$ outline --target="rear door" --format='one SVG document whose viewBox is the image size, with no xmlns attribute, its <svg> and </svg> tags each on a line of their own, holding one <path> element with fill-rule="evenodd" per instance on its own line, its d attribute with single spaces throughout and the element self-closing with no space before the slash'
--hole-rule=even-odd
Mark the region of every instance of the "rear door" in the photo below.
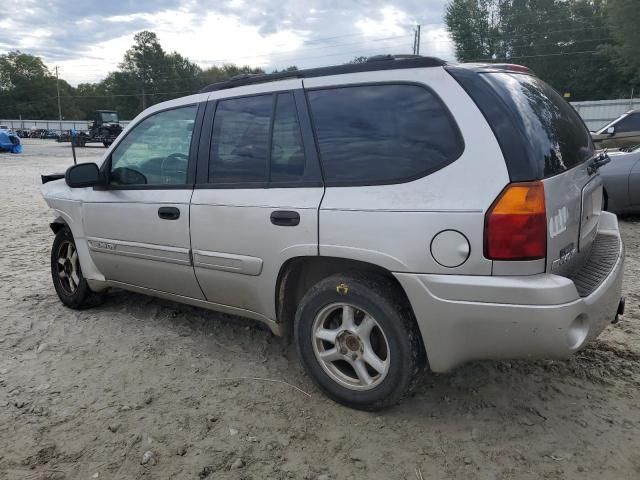
<svg viewBox="0 0 640 480">
<path fill-rule="evenodd" d="M 191 204 L 191 239 L 195 273 L 207 300 L 246 315 L 275 319 L 275 288 L 281 266 L 292 257 L 318 255 L 318 209 L 324 191 L 317 158 L 311 135 L 305 99 L 300 79 L 241 88 L 233 98 L 211 99 L 208 106 L 199 153 L 198 178 Z"/>
<path fill-rule="evenodd" d="M 195 175 L 195 152 L 199 119 L 199 104 L 193 104 L 156 112 L 141 121 L 128 132 L 115 148 L 104 166 L 109 179 L 106 187 L 92 190 L 83 207 L 85 230 L 92 259 L 107 280 L 203 300 L 202 293 L 197 283 L 190 258 L 189 207 Z"/>
</svg>

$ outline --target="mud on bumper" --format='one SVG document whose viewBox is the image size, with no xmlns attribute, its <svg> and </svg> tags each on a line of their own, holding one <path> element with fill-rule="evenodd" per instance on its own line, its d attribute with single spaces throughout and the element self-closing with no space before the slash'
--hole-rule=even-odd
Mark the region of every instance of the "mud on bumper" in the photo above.
<svg viewBox="0 0 640 480">
<path fill-rule="evenodd" d="M 603 329 L 616 318 L 621 296 L 624 259 L 624 248 L 615 215 L 603 212 L 599 225 L 597 241 L 586 264 L 570 278 L 547 273 L 528 276 L 483 276 L 395 274 L 408 296 L 419 324 L 431 369 L 437 372 L 447 371 L 467 361 L 485 359 L 528 358 L 564 358 L 578 350 L 600 334 Z"/>
</svg>

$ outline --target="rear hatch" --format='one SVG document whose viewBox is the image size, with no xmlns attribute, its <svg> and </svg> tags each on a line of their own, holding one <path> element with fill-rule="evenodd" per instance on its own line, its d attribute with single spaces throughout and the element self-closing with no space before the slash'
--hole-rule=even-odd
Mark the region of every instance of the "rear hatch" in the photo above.
<svg viewBox="0 0 640 480">
<path fill-rule="evenodd" d="M 543 81 L 530 74 L 494 70 L 476 71 L 477 80 L 463 74 L 461 84 L 472 96 L 491 125 L 502 148 L 512 182 L 542 180 L 544 184 L 547 220 L 547 248 L 546 271 L 569 276 L 582 265 L 588 256 L 597 232 L 602 203 L 602 181 L 597 173 L 591 166 L 595 151 L 589 131 L 574 109 L 559 94 Z M 487 84 L 492 92 L 488 95 Z"/>
</svg>

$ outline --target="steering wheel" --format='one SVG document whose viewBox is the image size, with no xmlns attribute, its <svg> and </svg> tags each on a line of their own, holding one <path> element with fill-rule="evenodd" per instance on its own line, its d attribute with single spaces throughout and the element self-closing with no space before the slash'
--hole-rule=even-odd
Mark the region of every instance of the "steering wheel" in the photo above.
<svg viewBox="0 0 640 480">
<path fill-rule="evenodd" d="M 186 177 L 186 164 L 188 160 L 188 155 L 181 153 L 172 153 L 166 157 L 162 160 L 160 168 L 160 172 L 165 184 L 175 183 L 177 182 L 172 181 L 175 173 L 183 174 L 184 173 Z M 170 158 L 176 165 L 172 168 L 168 166 L 165 171 L 165 165 Z"/>
</svg>

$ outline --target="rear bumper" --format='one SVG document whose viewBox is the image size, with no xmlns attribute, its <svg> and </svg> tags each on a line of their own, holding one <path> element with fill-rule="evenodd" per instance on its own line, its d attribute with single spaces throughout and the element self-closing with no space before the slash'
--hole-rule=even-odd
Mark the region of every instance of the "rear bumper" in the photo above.
<svg viewBox="0 0 640 480">
<path fill-rule="evenodd" d="M 480 276 L 395 274 L 408 296 L 420 327 L 431 369 L 436 372 L 447 371 L 469 360 L 519 358 L 564 358 L 578 350 L 600 334 L 604 327 L 615 319 L 621 297 L 624 257 L 624 250 L 615 215 L 603 212 L 597 234 L 615 236 L 619 240 L 617 256 L 612 260 L 610 271 L 587 296 L 581 297 L 573 280 L 548 273 L 528 276 Z"/>
</svg>

